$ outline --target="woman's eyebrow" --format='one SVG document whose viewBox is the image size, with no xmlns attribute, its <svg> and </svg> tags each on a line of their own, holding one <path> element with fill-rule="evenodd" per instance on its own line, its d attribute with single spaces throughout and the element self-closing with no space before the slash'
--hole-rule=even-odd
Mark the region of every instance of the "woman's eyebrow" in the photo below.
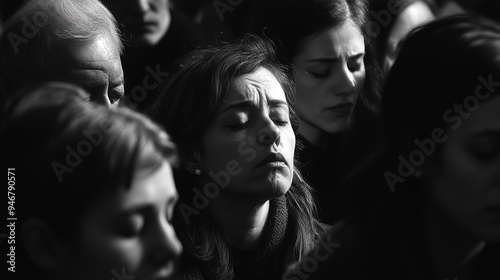
<svg viewBox="0 0 500 280">
<path fill-rule="evenodd" d="M 306 61 L 309 62 L 313 62 L 330 63 L 334 63 L 339 61 L 341 59 L 337 57 L 320 57 L 318 58 L 313 58 Z M 349 55 L 349 59 L 353 59 L 359 58 L 365 55 L 365 52 L 361 52 L 359 53 L 354 54 L 350 56 Z"/>
<path fill-rule="evenodd" d="M 273 99 L 268 102 L 269 107 L 284 107 L 288 108 L 289 105 L 288 104 L 286 101 L 277 99 Z"/>
<path fill-rule="evenodd" d="M 256 105 L 251 101 L 249 100 L 244 100 L 244 101 L 231 104 L 225 107 L 221 112 L 222 113 L 223 113 L 230 110 L 237 109 L 243 109 L 254 106 Z"/>
<path fill-rule="evenodd" d="M 487 130 L 483 130 L 472 134 L 473 137 L 487 137 L 496 138 L 500 139 L 500 130 L 488 129 Z"/>
<path fill-rule="evenodd" d="M 337 62 L 341 59 L 337 58 L 329 57 L 324 57 L 322 58 L 315 58 L 307 60 L 307 62 L 315 62 L 328 63 L 332 63 Z"/>
</svg>

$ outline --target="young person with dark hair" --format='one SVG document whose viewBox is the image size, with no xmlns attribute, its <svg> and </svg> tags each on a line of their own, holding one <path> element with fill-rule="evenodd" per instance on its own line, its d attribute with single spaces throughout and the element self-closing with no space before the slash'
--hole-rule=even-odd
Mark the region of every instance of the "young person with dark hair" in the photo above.
<svg viewBox="0 0 500 280">
<path fill-rule="evenodd" d="M 58 83 L 48 83 L 19 94 L 11 99 L 2 113 L 0 132 L 2 143 L 2 162 L 9 164 L 16 180 L 14 185 L 16 222 L 16 272 L 12 275 L 24 279 L 97 279 L 108 280 L 121 275 L 128 275 L 142 279 L 173 279 L 176 266 L 182 247 L 170 222 L 178 196 L 173 179 L 172 168 L 177 162 L 176 147 L 162 129 L 144 116 L 124 108 L 110 109 L 100 104 L 85 101 L 87 93 L 74 86 Z"/>
</svg>

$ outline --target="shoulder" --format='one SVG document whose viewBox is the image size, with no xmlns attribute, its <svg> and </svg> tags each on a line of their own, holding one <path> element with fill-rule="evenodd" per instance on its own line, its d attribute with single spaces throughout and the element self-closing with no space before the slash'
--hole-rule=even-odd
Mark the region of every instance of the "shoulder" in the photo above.
<svg viewBox="0 0 500 280">
<path fill-rule="evenodd" d="M 205 279 L 203 275 L 200 270 L 196 267 L 192 265 L 188 265 L 186 266 L 181 268 L 179 272 L 176 276 L 176 279 L 181 280 L 201 280 Z"/>
<path fill-rule="evenodd" d="M 327 231 L 323 235 L 314 249 L 302 258 L 301 262 L 297 263 L 288 273 L 283 279 L 330 279 L 338 277 L 341 279 L 368 279 L 373 271 L 371 268 L 371 259 L 369 239 L 365 237 L 366 231 L 361 226 L 350 219 L 346 219 L 334 225 Z"/>
</svg>

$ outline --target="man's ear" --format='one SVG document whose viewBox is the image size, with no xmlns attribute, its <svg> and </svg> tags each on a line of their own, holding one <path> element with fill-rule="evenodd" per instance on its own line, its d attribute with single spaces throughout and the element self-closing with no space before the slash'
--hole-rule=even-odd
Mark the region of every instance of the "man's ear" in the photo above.
<svg viewBox="0 0 500 280">
<path fill-rule="evenodd" d="M 59 269 L 63 266 L 66 258 L 61 242 L 47 223 L 39 219 L 32 218 L 24 222 L 21 231 L 22 242 L 27 253 L 37 266 L 47 271 L 55 271 Z"/>
<path fill-rule="evenodd" d="M 201 153 L 199 150 L 193 149 L 185 149 L 185 150 L 181 152 L 182 163 L 182 167 L 192 174 L 196 174 L 196 169 L 201 170 L 202 168 L 202 158 Z"/>
</svg>

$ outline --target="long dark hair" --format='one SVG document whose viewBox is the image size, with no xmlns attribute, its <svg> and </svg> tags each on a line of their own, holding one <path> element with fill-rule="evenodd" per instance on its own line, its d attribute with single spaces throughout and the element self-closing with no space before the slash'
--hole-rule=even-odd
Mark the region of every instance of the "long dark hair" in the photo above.
<svg viewBox="0 0 500 280">
<path fill-rule="evenodd" d="M 217 109 L 227 92 L 234 78 L 253 72 L 260 67 L 268 69 L 276 78 L 283 88 L 290 107 L 290 118 L 294 131 L 298 132 L 298 120 L 293 109 L 293 84 L 284 67 L 276 59 L 274 49 L 270 43 L 256 36 L 249 35 L 237 43 L 225 44 L 195 51 L 189 54 L 162 86 L 159 99 L 149 113 L 157 120 L 164 125 L 178 145 L 182 161 L 184 151 L 193 147 L 199 147 L 202 134 L 213 120 Z M 217 263 L 216 279 L 231 279 L 233 275 L 232 260 L 228 243 L 208 217 L 199 215 L 188 224 L 183 226 L 178 230 L 180 238 L 188 254 L 199 261 Z M 295 168 L 291 188 L 285 195 L 290 220 L 294 220 L 294 245 L 290 250 L 291 254 L 287 256 L 287 265 L 297 261 L 308 251 L 312 249 L 319 234 L 316 230 L 319 225 L 316 219 L 316 211 L 311 193 L 311 188 L 302 178 L 299 172 Z M 195 185 L 192 174 L 182 169 L 175 180 L 184 182 L 179 189 L 181 200 L 190 203 L 193 195 L 190 189 Z"/>
<path fill-rule="evenodd" d="M 385 126 L 387 153 L 394 161 L 399 154 L 406 155 L 415 147 L 413 141 L 430 137 L 433 129 L 438 128 L 449 129 L 452 124 L 444 115 L 449 109 L 453 109 L 453 104 L 463 104 L 466 97 L 474 97 L 478 86 L 482 84 L 481 79 L 495 81 L 500 81 L 500 27 L 496 24 L 487 20 L 468 16 L 455 16 L 432 22 L 414 31 L 407 39 L 387 78 L 383 99 L 383 118 Z M 500 90 L 495 88 L 490 94 L 497 95 Z M 487 93 L 490 89 L 484 87 L 480 92 Z"/>
<path fill-rule="evenodd" d="M 379 88 L 382 79 L 382 75 L 376 53 L 376 41 L 369 27 L 368 14 L 368 8 L 366 1 L 356 0 L 282 0 L 280 6 L 276 7 L 276 14 L 270 15 L 265 22 L 261 23 L 259 28 L 263 28 L 263 32 L 273 40 L 278 47 L 280 59 L 284 62 L 290 64 L 294 56 L 301 52 L 306 39 L 311 37 L 328 28 L 341 26 L 346 20 L 350 19 L 357 25 L 364 37 L 366 52 L 365 58 L 366 78 L 364 86 L 360 95 L 360 100 L 363 106 L 373 112 L 378 112 L 380 104 Z"/>
<path fill-rule="evenodd" d="M 348 177 L 342 191 L 348 199 L 344 207 L 362 212 L 379 197 L 387 198 L 391 193 L 413 188 L 417 183 L 413 176 L 401 176 L 398 169 L 401 164 L 400 156 L 411 164 L 410 153 L 422 152 L 416 144 L 416 140 L 432 139 L 432 132 L 436 129 L 448 130 L 453 123 L 446 120 L 443 115 L 456 104 L 462 104 L 468 96 L 474 96 L 476 89 L 481 83 L 480 77 L 485 80 L 500 81 L 500 64 L 498 63 L 500 38 L 500 28 L 494 22 L 469 16 L 455 16 L 437 20 L 416 29 L 409 34 L 392 68 L 387 77 L 382 100 L 382 119 L 384 132 L 383 149 L 364 166 Z M 442 145 L 435 143 L 435 151 L 429 155 L 424 155 L 426 161 L 440 157 Z M 498 94 L 500 90 L 496 89 L 491 94 Z M 484 87 L 481 91 L 489 92 Z"/>
</svg>

